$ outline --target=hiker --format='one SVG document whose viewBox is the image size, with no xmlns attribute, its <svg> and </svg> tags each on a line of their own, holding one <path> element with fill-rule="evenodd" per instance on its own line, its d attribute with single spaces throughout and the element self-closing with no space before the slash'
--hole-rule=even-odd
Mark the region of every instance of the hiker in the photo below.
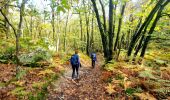
<svg viewBox="0 0 170 100">
<path fill-rule="evenodd" d="M 95 63 L 97 59 L 95 52 L 92 52 L 91 55 L 92 64 L 92 68 L 96 67 L 95 66 Z"/>
<path fill-rule="evenodd" d="M 75 79 L 75 74 L 78 74 L 76 76 L 77 80 L 79 78 L 79 74 L 78 70 L 79 72 L 79 67 L 81 67 L 80 61 L 78 53 L 78 50 L 75 50 L 75 54 L 72 55 L 70 60 L 72 67 L 73 72 L 72 73 L 72 79 Z M 75 73 L 75 72 L 76 72 L 77 73 Z"/>
</svg>

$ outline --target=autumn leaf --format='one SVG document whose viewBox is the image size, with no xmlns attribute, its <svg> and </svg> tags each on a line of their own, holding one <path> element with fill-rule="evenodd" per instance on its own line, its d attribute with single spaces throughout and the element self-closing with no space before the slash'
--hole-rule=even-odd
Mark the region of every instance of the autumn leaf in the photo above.
<svg viewBox="0 0 170 100">
<path fill-rule="evenodd" d="M 111 94 L 117 91 L 114 90 L 115 86 L 109 83 L 108 86 L 105 87 L 107 93 Z"/>
<path fill-rule="evenodd" d="M 153 98 L 155 97 L 147 92 L 145 93 L 134 93 L 134 95 L 139 97 L 140 99 L 141 100 L 156 100 L 156 98 Z"/>
<path fill-rule="evenodd" d="M 37 75 L 42 75 L 51 74 L 55 74 L 52 70 L 48 69 L 47 69 L 43 71 L 39 71 L 41 72 Z"/>
</svg>

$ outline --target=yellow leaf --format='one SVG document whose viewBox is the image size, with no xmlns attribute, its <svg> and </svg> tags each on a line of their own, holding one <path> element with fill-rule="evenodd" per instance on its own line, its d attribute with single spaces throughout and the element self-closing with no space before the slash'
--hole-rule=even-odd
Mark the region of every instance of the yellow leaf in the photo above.
<svg viewBox="0 0 170 100">
<path fill-rule="evenodd" d="M 37 75 L 42 75 L 51 74 L 55 74 L 55 72 L 51 71 L 53 70 L 47 69 L 43 71 L 39 71 L 41 72 Z"/>
<path fill-rule="evenodd" d="M 25 83 L 25 81 L 17 81 L 15 82 L 11 82 L 14 84 L 19 86 L 23 86 Z"/>
<path fill-rule="evenodd" d="M 156 100 L 156 98 L 153 98 L 155 97 L 147 92 L 143 92 L 145 93 L 135 93 L 133 94 L 137 96 L 141 99 L 139 100 Z"/>
<path fill-rule="evenodd" d="M 106 92 L 110 94 L 115 93 L 113 92 L 117 92 L 114 90 L 115 86 L 111 84 L 109 84 L 109 85 L 104 88 L 106 88 Z"/>
</svg>

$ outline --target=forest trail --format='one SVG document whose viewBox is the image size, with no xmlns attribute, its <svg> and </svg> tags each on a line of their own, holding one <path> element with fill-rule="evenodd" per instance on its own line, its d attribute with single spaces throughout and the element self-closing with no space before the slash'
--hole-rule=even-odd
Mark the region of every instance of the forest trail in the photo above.
<svg viewBox="0 0 170 100">
<path fill-rule="evenodd" d="M 80 79 L 76 80 L 71 80 L 72 69 L 68 69 L 63 76 L 60 77 L 60 79 L 54 82 L 53 83 L 53 91 L 50 91 L 49 95 L 48 96 L 48 100 L 87 100 L 85 99 L 89 100 L 93 99 L 93 100 L 97 98 L 99 99 L 103 99 L 105 96 L 104 88 L 102 88 L 103 82 L 101 82 L 101 78 L 100 78 L 102 73 L 100 68 L 101 66 L 101 64 L 99 63 L 97 63 L 95 68 L 93 70 L 91 66 L 88 66 L 84 65 L 80 68 L 79 72 L 80 76 Z"/>
</svg>

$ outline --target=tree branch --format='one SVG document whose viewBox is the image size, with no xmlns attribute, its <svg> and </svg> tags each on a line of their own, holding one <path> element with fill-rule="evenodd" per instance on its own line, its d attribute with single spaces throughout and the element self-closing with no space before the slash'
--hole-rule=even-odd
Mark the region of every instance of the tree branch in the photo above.
<svg viewBox="0 0 170 100">
<path fill-rule="evenodd" d="M 0 3 L 1 4 L 3 5 L 0 7 L 0 9 L 1 9 L 5 7 L 8 3 L 10 0 L 6 1 L 5 4 L 2 0 Z"/>
<path fill-rule="evenodd" d="M 161 16 L 161 17 L 166 16 L 168 16 L 170 19 L 170 14 L 166 13 L 162 13 Z"/>
<path fill-rule="evenodd" d="M 1 8 L 0 11 L 3 16 L 7 22 L 12 28 L 14 32 L 15 36 L 17 36 L 16 30 L 14 26 L 11 24 L 9 20 L 5 15 L 2 10 Z"/>
<path fill-rule="evenodd" d="M 102 24 L 104 28 L 105 33 L 107 31 L 106 20 L 106 16 L 104 6 L 101 0 L 99 0 L 99 2 L 102 8 L 103 16 L 103 24 Z"/>
</svg>

